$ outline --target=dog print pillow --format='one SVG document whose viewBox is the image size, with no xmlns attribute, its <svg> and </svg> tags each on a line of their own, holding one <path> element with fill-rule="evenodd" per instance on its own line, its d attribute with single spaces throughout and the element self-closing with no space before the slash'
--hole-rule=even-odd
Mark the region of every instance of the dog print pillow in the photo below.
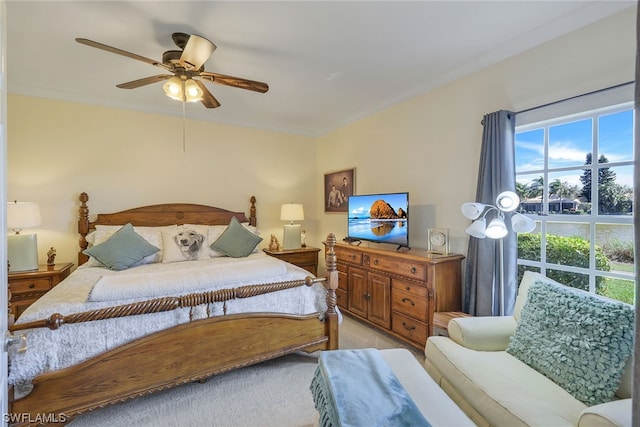
<svg viewBox="0 0 640 427">
<path fill-rule="evenodd" d="M 166 263 L 195 260 L 210 259 L 208 243 L 208 226 L 192 225 L 181 225 L 172 230 L 163 231 L 163 257 L 162 262 Z"/>
</svg>

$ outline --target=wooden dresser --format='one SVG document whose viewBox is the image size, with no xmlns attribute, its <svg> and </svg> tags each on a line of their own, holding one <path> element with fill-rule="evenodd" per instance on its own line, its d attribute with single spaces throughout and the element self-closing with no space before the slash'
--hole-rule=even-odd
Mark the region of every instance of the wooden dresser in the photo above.
<svg viewBox="0 0 640 427">
<path fill-rule="evenodd" d="M 411 250 L 400 252 L 337 243 L 335 248 L 339 278 L 339 287 L 336 292 L 338 304 L 342 310 L 373 326 L 382 330 L 420 349 L 424 348 L 427 337 L 433 334 L 433 318 L 434 312 L 460 311 L 462 298 L 461 265 L 464 256 L 459 254 L 443 255 L 431 254 L 423 250 Z"/>
<path fill-rule="evenodd" d="M 73 264 L 69 263 L 60 263 L 52 266 L 40 265 L 38 269 L 34 271 L 14 272 L 9 272 L 8 277 L 8 285 L 11 296 L 10 302 L 12 306 L 13 312 L 16 318 L 20 316 L 25 309 L 43 295 L 63 280 L 70 275 Z"/>
</svg>

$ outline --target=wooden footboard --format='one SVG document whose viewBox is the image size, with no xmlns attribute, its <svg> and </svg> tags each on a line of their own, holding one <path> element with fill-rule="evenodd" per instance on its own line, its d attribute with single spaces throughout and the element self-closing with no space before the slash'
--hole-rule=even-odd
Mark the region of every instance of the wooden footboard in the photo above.
<svg viewBox="0 0 640 427">
<path fill-rule="evenodd" d="M 227 315 L 198 320 L 149 335 L 68 368 L 38 376 L 33 381 L 33 389 L 26 397 L 11 402 L 10 412 L 15 415 L 16 425 L 27 425 L 28 421 L 45 418 L 67 422 L 81 413 L 185 383 L 203 379 L 223 372 L 257 363 L 297 351 L 312 351 L 338 349 L 338 319 L 336 307 L 337 274 L 333 249 L 336 237 L 331 234 L 327 239 L 329 249 L 327 253 L 327 275 L 323 282 L 327 292 L 327 311 L 322 322 L 318 313 L 304 316 L 264 313 Z M 64 327 L 65 322 L 74 323 L 126 315 L 122 309 L 113 310 L 108 309 L 68 316 L 57 316 L 29 324 L 30 327 Z M 200 300 L 189 295 L 188 300 L 195 304 Z M 313 281 L 308 279 L 297 286 L 310 285 Z M 236 292 L 226 292 L 231 300 Z M 156 304 L 141 304 L 152 308 Z M 259 287 L 264 285 L 254 285 L 245 288 Z M 139 311 L 127 315 L 138 315 Z M 24 329 L 18 325 L 13 329 Z"/>
</svg>

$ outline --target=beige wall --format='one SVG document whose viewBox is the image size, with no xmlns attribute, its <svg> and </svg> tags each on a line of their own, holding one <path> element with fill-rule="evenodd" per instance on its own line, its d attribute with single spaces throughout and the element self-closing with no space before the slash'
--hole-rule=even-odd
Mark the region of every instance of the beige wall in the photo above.
<svg viewBox="0 0 640 427">
<path fill-rule="evenodd" d="M 57 248 L 58 260 L 76 262 L 78 238 L 76 230 L 78 195 L 85 190 L 90 196 L 90 212 L 110 212 L 144 205 L 169 202 L 182 202 L 208 204 L 234 210 L 248 212 L 250 195 L 257 197 L 258 223 L 267 244 L 270 233 L 275 233 L 281 241 L 282 223 L 279 219 L 280 204 L 290 202 L 303 203 L 306 210 L 304 226 L 309 232 L 309 242 L 316 240 L 317 219 L 314 194 L 308 190 L 314 187 L 316 177 L 314 140 L 294 135 L 187 120 L 185 152 L 183 152 L 182 119 L 100 107 L 11 95 L 8 99 L 8 168 L 7 172 L 8 200 L 36 201 L 40 203 L 43 225 L 37 229 L 40 261 L 46 260 L 46 251 L 51 245 Z"/>
<path fill-rule="evenodd" d="M 518 111 L 628 81 L 634 80 L 635 52 L 635 9 L 631 9 L 610 18 L 582 29 L 443 87 L 412 99 L 318 138 L 317 164 L 319 173 L 356 167 L 356 193 L 363 193 L 410 191 L 410 245 L 426 249 L 427 227 L 449 228 L 453 252 L 466 253 L 467 236 L 464 230 L 469 223 L 460 212 L 461 203 L 474 200 L 475 195 L 482 130 L 481 121 L 484 114 L 500 110 Z M 320 235 L 334 231 L 340 241 L 346 234 L 346 215 L 324 214 L 321 218 Z M 322 209 L 323 183 L 316 181 L 317 206 Z"/>
<path fill-rule="evenodd" d="M 182 120 L 178 118 L 10 95 L 8 101 L 8 200 L 40 201 L 44 225 L 37 229 L 41 262 L 49 245 L 57 246 L 59 261 L 75 261 L 77 241 L 75 226 L 78 193 L 86 190 L 90 195 L 92 212 L 111 211 L 149 204 L 178 201 L 218 205 L 235 210 L 247 210 L 249 195 L 257 195 L 259 225 L 266 239 L 273 232 L 281 239 L 280 203 L 303 202 L 306 216 L 303 226 L 309 231 L 308 243 L 318 247 L 328 232 L 334 232 L 340 240 L 346 234 L 346 215 L 324 213 L 323 173 L 356 167 L 356 193 L 409 191 L 411 200 L 411 246 L 425 248 L 427 227 L 443 227 L 451 229 L 453 251 L 466 253 L 466 221 L 459 211 L 461 203 L 474 199 L 482 129 L 480 122 L 484 114 L 501 109 L 517 111 L 634 79 L 635 57 L 635 9 L 631 9 L 450 84 L 363 119 L 315 139 L 300 136 L 186 120 L 186 152 L 182 152 Z"/>
</svg>

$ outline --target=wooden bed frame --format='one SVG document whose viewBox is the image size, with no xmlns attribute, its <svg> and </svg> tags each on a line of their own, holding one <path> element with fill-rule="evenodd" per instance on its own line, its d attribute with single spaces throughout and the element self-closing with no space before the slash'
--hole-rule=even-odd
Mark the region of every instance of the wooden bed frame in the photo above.
<svg viewBox="0 0 640 427">
<path fill-rule="evenodd" d="M 327 238 L 326 264 L 327 270 L 326 277 L 314 281 L 322 281 L 327 291 L 327 310 L 324 321 L 320 321 L 317 314 L 301 316 L 269 313 L 235 314 L 197 320 L 146 336 L 68 368 L 40 375 L 33 380 L 33 390 L 25 397 L 10 402 L 10 414 L 19 414 L 26 425 L 29 420 L 44 419 L 67 422 L 81 413 L 192 381 L 200 381 L 217 374 L 264 361 L 297 351 L 312 351 L 338 349 L 338 320 L 335 291 L 339 283 L 334 248 L 335 236 L 331 233 Z M 98 225 L 120 225 L 131 223 L 135 226 L 159 226 L 177 224 L 227 225 L 233 215 L 243 222 L 256 226 L 255 197 L 251 197 L 250 215 L 208 206 L 191 204 L 164 204 L 144 207 L 108 214 L 99 214 L 94 222 L 89 222 L 88 195 L 81 193 L 78 227 L 80 238 L 79 264 L 86 262 L 87 258 L 82 252 L 87 246 L 86 235 Z M 308 280 L 249 286 L 207 293 L 190 295 L 185 298 L 163 298 L 162 304 L 168 303 L 162 310 L 200 304 L 204 301 L 221 301 L 275 291 L 284 288 L 311 284 L 311 279 Z M 31 326 L 57 328 L 69 323 L 95 320 L 110 317 L 119 317 L 157 311 L 160 304 L 157 299 L 141 303 L 67 316 L 55 315 Z M 18 324 L 11 326 L 12 330 L 25 329 Z"/>
</svg>

